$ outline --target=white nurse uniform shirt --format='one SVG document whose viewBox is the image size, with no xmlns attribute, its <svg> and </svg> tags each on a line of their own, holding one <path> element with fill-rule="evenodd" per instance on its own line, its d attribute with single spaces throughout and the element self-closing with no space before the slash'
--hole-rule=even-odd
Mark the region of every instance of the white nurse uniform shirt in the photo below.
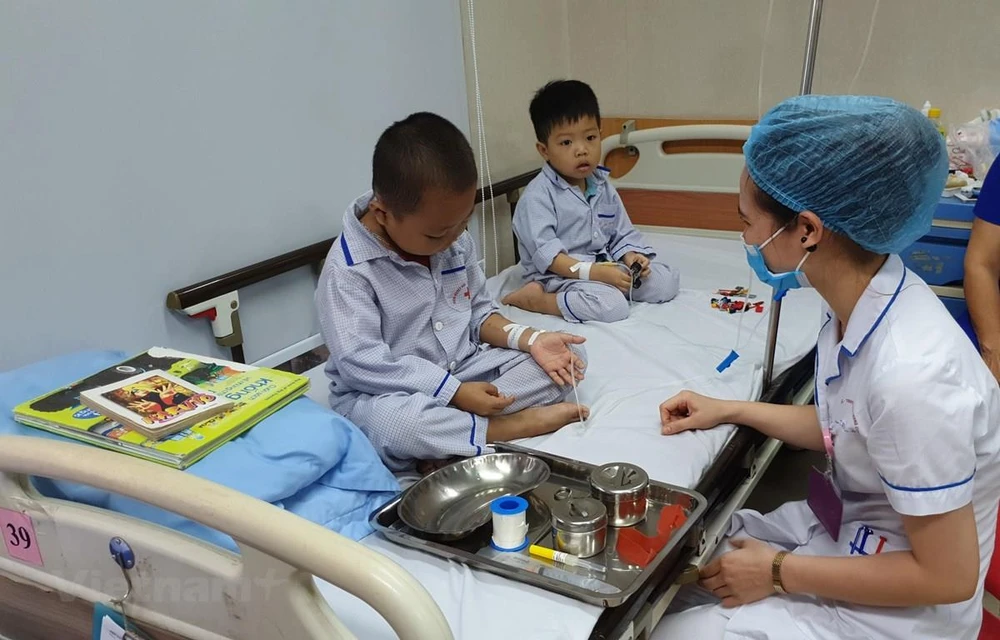
<svg viewBox="0 0 1000 640">
<path fill-rule="evenodd" d="M 1000 488 L 1000 389 L 973 346 L 928 286 L 895 256 L 890 256 L 862 295 L 840 340 L 837 317 L 829 310 L 817 342 L 816 405 L 821 424 L 830 428 L 834 440 L 836 481 L 845 495 L 844 516 L 838 542 L 834 542 L 804 502 L 789 503 L 768 515 L 746 510 L 735 514 L 731 534 L 751 536 L 803 555 L 842 556 L 869 555 L 909 549 L 900 514 L 921 516 L 945 513 L 973 502 L 980 544 L 980 585 L 973 599 L 952 605 L 905 608 L 867 607 L 806 596 L 777 596 L 732 610 L 714 609 L 711 616 L 727 615 L 725 638 L 819 638 L 832 640 L 882 638 L 975 640 L 981 622 L 983 582 L 994 546 Z"/>
</svg>

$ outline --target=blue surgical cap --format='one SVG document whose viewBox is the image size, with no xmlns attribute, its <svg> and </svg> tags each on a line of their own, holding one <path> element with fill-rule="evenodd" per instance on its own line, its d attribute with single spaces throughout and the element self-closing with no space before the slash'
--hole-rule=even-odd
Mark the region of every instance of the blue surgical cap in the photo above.
<svg viewBox="0 0 1000 640">
<path fill-rule="evenodd" d="M 933 215 L 947 178 L 948 162 L 945 140 L 929 119 L 915 109 L 891 99 L 877 97 L 808 95 L 789 99 L 775 106 L 754 126 L 744 148 L 747 171 L 756 185 L 777 201 L 795 211 L 813 211 L 829 229 L 846 236 L 865 249 L 878 253 L 898 253 L 929 231 Z"/>
</svg>

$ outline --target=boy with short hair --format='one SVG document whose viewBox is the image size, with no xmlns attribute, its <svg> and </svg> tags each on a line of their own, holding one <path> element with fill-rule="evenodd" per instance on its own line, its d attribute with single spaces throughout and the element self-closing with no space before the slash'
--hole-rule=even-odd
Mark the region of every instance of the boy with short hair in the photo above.
<svg viewBox="0 0 1000 640">
<path fill-rule="evenodd" d="M 656 254 L 631 223 L 616 189 L 607 180 L 607 169 L 598 165 L 601 156 L 600 113 L 597 98 L 589 86 L 577 80 L 558 80 L 548 83 L 535 94 L 529 109 L 537 140 L 536 148 L 545 161 L 540 174 L 528 184 L 516 206 L 513 222 L 518 241 L 522 268 L 529 283 L 504 298 L 502 302 L 530 311 L 558 316 L 570 322 L 602 321 L 613 322 L 628 318 L 630 300 L 659 303 L 673 299 L 679 290 L 679 273 L 662 262 L 651 262 Z M 639 287 L 634 288 L 631 267 L 637 262 L 641 268 Z"/>
<path fill-rule="evenodd" d="M 515 325 L 500 315 L 485 289 L 485 276 L 477 260 L 475 243 L 465 228 L 474 210 L 477 174 L 472 150 L 463 134 L 452 123 L 432 113 L 416 113 L 386 129 L 374 149 L 372 190 L 355 200 L 344 214 L 343 231 L 330 249 L 315 296 L 323 337 L 331 352 L 325 371 L 330 379 L 330 406 L 359 425 L 388 466 L 396 471 L 410 467 L 416 462 L 480 454 L 492 443 L 552 432 L 578 418 L 577 405 L 563 402 L 574 381 L 583 379 L 581 337 Z"/>
</svg>

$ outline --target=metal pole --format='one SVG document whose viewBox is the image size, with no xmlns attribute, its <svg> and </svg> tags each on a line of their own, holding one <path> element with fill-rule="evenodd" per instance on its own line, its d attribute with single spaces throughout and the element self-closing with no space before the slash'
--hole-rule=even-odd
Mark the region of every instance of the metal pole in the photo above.
<svg viewBox="0 0 1000 640">
<path fill-rule="evenodd" d="M 812 0 L 800 88 L 800 95 L 805 95 L 811 93 L 815 64 L 816 51 L 818 43 L 821 19 L 823 0 Z M 772 301 L 771 315 L 770 315 L 763 373 L 765 390 L 769 387 L 773 378 L 773 371 L 781 307 L 781 301 Z"/>
<path fill-rule="evenodd" d="M 812 85 L 815 63 L 815 58 L 819 35 L 823 0 L 813 0 L 812 3 L 809 22 L 809 29 L 807 37 L 801 85 L 800 86 L 800 95 L 806 95 L 812 92 Z"/>
</svg>

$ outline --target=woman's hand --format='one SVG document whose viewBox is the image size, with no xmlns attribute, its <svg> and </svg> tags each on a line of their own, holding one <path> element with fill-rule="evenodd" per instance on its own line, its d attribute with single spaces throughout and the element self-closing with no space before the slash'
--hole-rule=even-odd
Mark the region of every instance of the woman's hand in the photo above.
<svg viewBox="0 0 1000 640">
<path fill-rule="evenodd" d="M 528 348 L 533 359 L 550 377 L 559 386 L 572 384 L 573 378 L 579 381 L 584 379 L 585 362 L 569 348 L 571 344 L 581 344 L 585 342 L 585 338 L 576 335 L 560 332 L 548 332 L 538 335 L 533 344 Z"/>
<path fill-rule="evenodd" d="M 724 554 L 702 570 L 700 584 L 721 599 L 724 607 L 733 607 L 758 601 L 774 594 L 772 571 L 772 563 L 779 550 L 761 541 L 747 538 L 735 538 L 729 541 L 735 547 L 734 551 Z"/>
<path fill-rule="evenodd" d="M 708 397 L 689 391 L 683 391 L 660 404 L 660 414 L 662 427 L 661 431 L 665 436 L 680 433 L 684 431 L 709 429 L 728 421 L 728 402 Z"/>
</svg>

